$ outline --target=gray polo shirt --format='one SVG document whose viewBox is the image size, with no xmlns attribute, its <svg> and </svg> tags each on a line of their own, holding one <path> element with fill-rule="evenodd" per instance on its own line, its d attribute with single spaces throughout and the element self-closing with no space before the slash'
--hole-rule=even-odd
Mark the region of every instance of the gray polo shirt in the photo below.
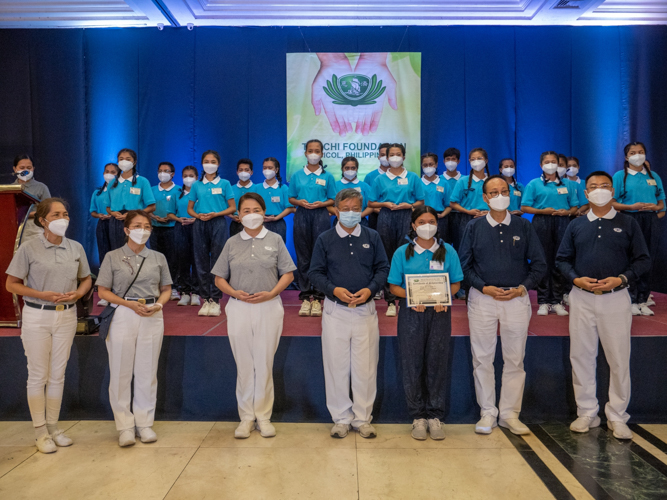
<svg viewBox="0 0 667 500">
<path fill-rule="evenodd" d="M 23 280 L 26 286 L 39 291 L 52 291 L 58 293 L 66 293 L 74 291 L 79 287 L 77 281 L 90 276 L 90 269 L 84 249 L 80 243 L 63 237 L 59 246 L 49 242 L 44 235 L 40 234 L 32 240 L 21 245 L 12 260 L 6 272 L 7 274 Z M 27 301 L 39 304 L 52 305 L 54 303 L 31 297 L 26 297 Z M 74 300 L 66 303 L 73 304 Z"/>
<path fill-rule="evenodd" d="M 32 196 L 40 201 L 51 197 L 50 191 L 46 185 L 33 178 L 23 184 L 25 191 Z M 18 178 L 13 184 L 19 184 Z M 33 207 L 33 211 L 35 210 Z"/>
<path fill-rule="evenodd" d="M 297 269 L 281 237 L 275 233 L 263 228 L 256 238 L 252 238 L 244 230 L 228 240 L 223 249 L 211 273 L 228 281 L 235 290 L 241 290 L 247 293 L 252 294 L 262 291 L 271 291 L 277 284 L 281 276 Z"/>
<path fill-rule="evenodd" d="M 113 293 L 122 298 L 139 269 L 141 262 L 145 258 L 145 262 L 138 277 L 127 294 L 126 298 L 158 298 L 160 294 L 160 286 L 172 285 L 172 281 L 165 256 L 161 253 L 145 248 L 137 255 L 126 244 L 120 248 L 107 253 L 100 269 L 96 285 L 111 289 Z"/>
</svg>

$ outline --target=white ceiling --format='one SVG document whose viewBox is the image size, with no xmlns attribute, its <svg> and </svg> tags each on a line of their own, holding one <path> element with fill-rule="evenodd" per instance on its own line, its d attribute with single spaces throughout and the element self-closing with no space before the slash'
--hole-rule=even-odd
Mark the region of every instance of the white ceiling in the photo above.
<svg viewBox="0 0 667 500">
<path fill-rule="evenodd" d="M 296 26 L 484 25 L 596 25 L 667 24 L 667 0 L 428 0 L 234 0 L 0 0 L 0 28 L 144 27 L 159 26 Z"/>
</svg>

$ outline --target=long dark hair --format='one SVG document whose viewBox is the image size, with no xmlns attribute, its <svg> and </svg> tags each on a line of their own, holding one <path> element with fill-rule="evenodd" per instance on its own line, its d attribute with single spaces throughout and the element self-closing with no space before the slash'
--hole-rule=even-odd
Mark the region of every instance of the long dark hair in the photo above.
<svg viewBox="0 0 667 500">
<path fill-rule="evenodd" d="M 182 169 L 182 176 L 185 172 L 189 171 L 193 171 L 195 174 L 195 178 L 199 177 L 198 176 L 198 172 L 195 166 L 190 165 L 186 166 Z M 179 200 L 183 197 L 185 193 L 185 189 L 181 187 L 181 193 L 180 191 Z"/>
<path fill-rule="evenodd" d="M 117 179 L 120 174 L 120 170 L 117 164 L 115 163 L 110 163 L 112 162 L 105 164 L 104 171 L 110 165 L 114 166 L 116 170 L 116 175 L 115 173 L 116 179 L 116 185 L 117 183 Z M 105 188 L 107 187 L 108 183 L 109 182 L 105 181 L 102 186 L 99 187 L 97 191 L 97 196 L 101 195 Z"/>
<path fill-rule="evenodd" d="M 30 160 L 33 164 L 33 168 L 34 166 L 34 162 L 30 155 L 26 154 L 20 154 L 16 156 L 15 157 L 13 161 L 13 166 L 16 167 L 20 161 L 25 160 Z"/>
<path fill-rule="evenodd" d="M 263 160 L 263 164 L 265 162 L 272 162 L 274 165 L 274 169 L 276 173 L 275 176 L 278 181 L 279 186 L 282 186 L 282 181 L 280 173 L 280 165 L 279 160 L 273 157 L 268 157 Z"/>
<path fill-rule="evenodd" d="M 123 148 L 117 153 L 117 158 L 123 153 L 127 153 L 131 156 L 134 161 L 134 165 L 132 169 L 132 186 L 136 185 L 138 172 L 137 165 L 137 154 L 134 150 L 127 148 Z M 112 187 L 115 188 L 117 187 L 119 182 L 118 177 L 122 174 L 118 173 L 120 174 L 116 176 L 116 181 Z"/>
<path fill-rule="evenodd" d="M 624 148 L 624 155 L 625 159 L 624 164 L 623 191 L 621 194 L 621 198 L 625 196 L 626 190 L 626 182 L 628 174 L 629 163 L 627 157 L 629 151 L 631 147 L 636 146 L 641 146 L 646 154 L 646 148 L 643 142 L 633 142 L 628 144 Z M 648 176 L 654 180 L 649 163 L 646 160 L 643 165 L 647 172 Z M 656 184 L 656 199 L 659 194 L 660 189 Z"/>
<path fill-rule="evenodd" d="M 310 143 L 318 143 L 320 146 L 323 155 L 324 151 L 324 147 L 322 141 L 318 139 L 311 139 L 306 142 L 305 148 L 306 152 Z M 324 165 L 322 159 L 320 159 L 319 164 L 322 168 L 323 170 L 326 169 L 326 165 Z"/>
<path fill-rule="evenodd" d="M 204 158 L 208 155 L 212 155 L 217 159 L 218 163 L 218 169 L 220 168 L 221 164 L 221 159 L 220 154 L 213 150 L 208 150 L 203 153 L 201 157 L 202 167 L 202 171 L 201 175 L 200 180 L 203 180 L 206 174 L 205 170 L 203 168 L 203 162 Z"/>
<path fill-rule="evenodd" d="M 545 157 L 549 155 L 555 156 L 557 165 L 558 165 L 559 158 L 559 154 L 557 152 L 553 151 L 546 151 L 541 153 L 540 158 L 540 166 L 541 166 Z M 556 181 L 555 181 L 557 185 L 561 185 L 563 184 L 561 179 L 556 172 Z M 544 175 L 545 174 L 542 174 L 543 183 L 546 187 L 548 181 Z"/>
<path fill-rule="evenodd" d="M 414 256 L 415 239 L 417 238 L 417 233 L 412 227 L 412 226 L 420 216 L 426 213 L 433 215 L 436 219 L 436 226 L 438 214 L 436 210 L 429 206 L 424 205 L 420 205 L 413 210 L 411 218 L 411 228 L 408 234 L 409 243 L 408 244 L 405 253 L 406 261 Z M 439 247 L 434 254 L 432 260 L 438 262 L 444 263 L 446 255 L 445 242 L 441 239 L 437 239 L 440 246 Z"/>
<path fill-rule="evenodd" d="M 488 166 L 488 154 L 485 149 L 481 148 L 473 148 L 469 153 L 468 159 L 470 160 L 471 155 L 476 152 L 480 152 L 483 156 L 487 163 L 486 164 L 484 169 L 487 176 L 490 176 L 490 172 Z M 472 190 L 471 189 L 472 178 L 474 174 L 471 171 L 469 175 L 468 186 L 468 191 Z"/>
</svg>

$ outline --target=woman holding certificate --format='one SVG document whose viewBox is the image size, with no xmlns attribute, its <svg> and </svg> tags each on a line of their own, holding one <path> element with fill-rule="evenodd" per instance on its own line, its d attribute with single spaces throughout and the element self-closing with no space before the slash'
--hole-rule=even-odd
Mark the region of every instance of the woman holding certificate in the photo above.
<svg viewBox="0 0 667 500">
<path fill-rule="evenodd" d="M 412 212 L 410 242 L 398 248 L 393 256 L 388 281 L 392 293 L 401 299 L 397 330 L 403 374 L 403 383 L 409 412 L 413 419 L 412 438 L 425 441 L 428 433 L 436 441 L 445 437 L 441 422 L 445 414 L 444 386 L 448 369 L 448 353 L 451 334 L 451 313 L 447 306 L 451 303 L 451 296 L 459 290 L 463 275 L 458 255 L 452 246 L 435 238 L 437 231 L 437 212 L 429 206 L 419 206 Z M 442 296 L 442 305 L 435 293 L 439 290 Z M 413 275 L 432 275 L 421 278 Z M 424 284 L 424 279 L 428 280 L 429 284 Z M 420 304 L 409 307 L 408 304 Z"/>
</svg>

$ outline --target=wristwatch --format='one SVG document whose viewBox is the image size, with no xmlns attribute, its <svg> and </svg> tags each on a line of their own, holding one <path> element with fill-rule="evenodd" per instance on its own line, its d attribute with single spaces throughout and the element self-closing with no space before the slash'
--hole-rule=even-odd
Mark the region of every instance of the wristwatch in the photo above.
<svg viewBox="0 0 667 500">
<path fill-rule="evenodd" d="M 621 274 L 617 277 L 620 278 L 622 282 L 620 288 L 627 288 L 628 286 L 628 280 L 626 276 L 622 274 Z"/>
</svg>

